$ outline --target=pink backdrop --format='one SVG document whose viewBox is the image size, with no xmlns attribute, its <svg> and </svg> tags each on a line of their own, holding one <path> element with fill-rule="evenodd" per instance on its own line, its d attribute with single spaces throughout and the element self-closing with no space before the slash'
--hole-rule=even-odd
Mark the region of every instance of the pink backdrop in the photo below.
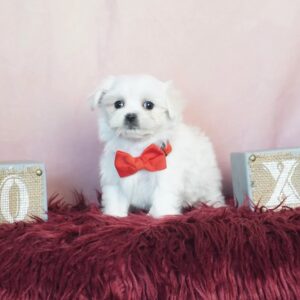
<svg viewBox="0 0 300 300">
<path fill-rule="evenodd" d="M 98 187 L 98 157 L 101 150 L 97 138 L 96 114 L 91 112 L 86 99 L 103 77 L 110 74 L 131 73 L 150 73 L 162 79 L 173 79 L 189 102 L 184 117 L 190 123 L 203 128 L 213 140 L 224 177 L 225 191 L 231 193 L 229 152 L 274 147 L 300 146 L 300 1 L 259 0 L 245 1 L 234 0 L 224 1 L 187 0 L 183 1 L 162 0 L 118 0 L 52 0 L 0 1 L 0 97 L 1 101 L 0 122 L 1 160 L 31 159 L 44 161 L 47 165 L 49 194 L 58 191 L 66 195 L 74 188 L 85 191 L 88 195 L 94 195 L 94 189 Z"/>
</svg>

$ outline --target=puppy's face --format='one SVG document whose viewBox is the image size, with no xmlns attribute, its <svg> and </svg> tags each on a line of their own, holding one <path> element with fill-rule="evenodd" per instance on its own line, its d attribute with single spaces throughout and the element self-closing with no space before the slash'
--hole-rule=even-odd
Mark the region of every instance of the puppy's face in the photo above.
<svg viewBox="0 0 300 300">
<path fill-rule="evenodd" d="M 176 103 L 178 99 L 170 99 L 176 97 L 170 84 L 158 80 L 153 77 L 145 75 L 140 76 L 128 76 L 110 77 L 104 81 L 101 87 L 95 95 L 94 105 L 99 105 L 104 112 L 104 116 L 108 126 L 120 137 L 132 139 L 141 139 L 152 135 L 160 130 L 169 126 L 173 122 L 180 117 L 180 106 Z"/>
</svg>

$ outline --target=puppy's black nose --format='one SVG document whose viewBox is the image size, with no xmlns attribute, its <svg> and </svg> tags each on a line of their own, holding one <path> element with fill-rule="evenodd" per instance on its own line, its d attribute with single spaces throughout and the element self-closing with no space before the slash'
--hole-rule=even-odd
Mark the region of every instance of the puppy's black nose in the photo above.
<svg viewBox="0 0 300 300">
<path fill-rule="evenodd" d="M 128 122 L 130 124 L 136 123 L 137 121 L 137 114 L 133 113 L 128 113 L 125 117 L 126 122 Z"/>
</svg>

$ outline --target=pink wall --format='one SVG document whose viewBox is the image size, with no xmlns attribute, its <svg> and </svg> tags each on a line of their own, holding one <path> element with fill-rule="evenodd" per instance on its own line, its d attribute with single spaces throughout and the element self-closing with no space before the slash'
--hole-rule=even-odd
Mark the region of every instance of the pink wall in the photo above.
<svg viewBox="0 0 300 300">
<path fill-rule="evenodd" d="M 97 139 L 96 114 L 91 113 L 86 99 L 103 77 L 110 74 L 129 73 L 150 73 L 162 79 L 173 79 L 189 101 L 185 116 L 187 121 L 202 128 L 212 137 L 225 179 L 226 192 L 231 192 L 229 152 L 263 148 L 300 146 L 300 1 L 261 0 L 243 1 L 236 0 L 222 1 L 188 0 L 182 1 L 166 0 L 162 1 L 120 0 L 62 0 L 42 1 L 34 0 L 22 1 L 0 1 L 0 97 L 1 101 L 0 124 L 1 160 L 31 159 L 44 161 L 47 165 L 49 194 L 58 191 L 66 195 L 73 188 L 81 189 L 91 196 L 98 186 L 97 177 L 98 159 L 100 148 Z"/>
</svg>

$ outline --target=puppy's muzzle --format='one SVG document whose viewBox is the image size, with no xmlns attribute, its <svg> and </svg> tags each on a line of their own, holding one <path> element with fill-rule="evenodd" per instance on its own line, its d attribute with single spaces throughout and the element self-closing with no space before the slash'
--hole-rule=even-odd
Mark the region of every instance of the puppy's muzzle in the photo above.
<svg viewBox="0 0 300 300">
<path fill-rule="evenodd" d="M 124 122 L 126 126 L 130 129 L 137 128 L 138 126 L 138 118 L 137 114 L 133 113 L 129 113 L 125 115 L 125 120 Z"/>
</svg>

